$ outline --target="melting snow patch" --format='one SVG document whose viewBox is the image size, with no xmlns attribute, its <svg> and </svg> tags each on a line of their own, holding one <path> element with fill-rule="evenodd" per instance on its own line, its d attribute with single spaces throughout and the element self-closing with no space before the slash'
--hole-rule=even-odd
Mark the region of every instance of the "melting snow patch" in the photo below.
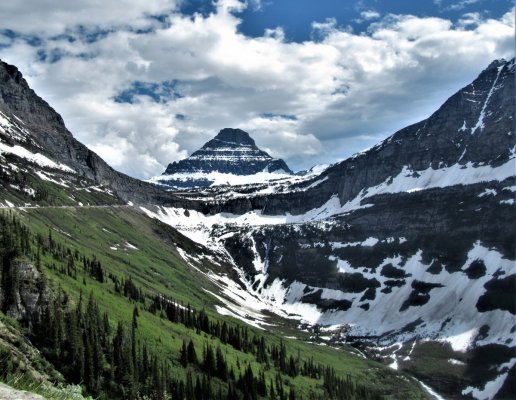
<svg viewBox="0 0 516 400">
<path fill-rule="evenodd" d="M 327 176 L 314 182 L 305 188 L 303 189 L 306 190 L 307 190 L 317 186 L 322 183 L 329 179 L 328 178 Z"/>
<path fill-rule="evenodd" d="M 64 187 L 69 187 L 67 184 L 67 182 L 65 180 L 61 179 L 58 181 L 50 177 L 51 176 L 53 176 L 53 174 L 47 172 L 39 171 L 34 171 L 34 172 L 40 179 L 51 182 Z"/>
<path fill-rule="evenodd" d="M 496 85 L 500 75 L 501 69 L 498 69 L 498 71 L 495 79 L 490 90 L 487 95 L 482 108 L 477 122 L 473 128 L 471 128 L 471 134 L 474 134 L 479 127 L 481 132 L 485 127 L 484 122 L 484 118 L 486 115 L 486 109 L 492 95 L 497 88 Z"/>
<path fill-rule="evenodd" d="M 111 246 L 110 245 L 110 249 L 115 251 L 120 250 L 139 250 L 138 248 L 126 241 L 125 243 L 121 244 L 115 244 Z"/>
<path fill-rule="evenodd" d="M 434 400 L 447 400 L 441 396 L 437 393 L 430 387 L 422 382 L 418 380 L 418 382 L 427 392 Z"/>
<path fill-rule="evenodd" d="M 454 351 L 466 352 L 478 332 L 475 328 L 454 336 L 447 336 L 444 340 L 449 343 Z"/>
<path fill-rule="evenodd" d="M 448 362 L 453 365 L 455 365 L 464 366 L 465 364 L 465 363 L 459 360 L 455 359 L 448 359 Z"/>
<path fill-rule="evenodd" d="M 506 363 L 497 368 L 500 373 L 503 369 L 505 372 L 498 375 L 495 379 L 491 381 L 486 383 L 483 389 L 469 386 L 461 392 L 464 395 L 470 395 L 479 400 L 490 400 L 494 398 L 503 385 L 508 375 L 509 370 L 514 366 L 516 362 L 516 358 L 512 358 L 508 363 Z"/>
<path fill-rule="evenodd" d="M 39 153 L 32 153 L 23 147 L 18 145 L 13 146 L 11 147 L 4 143 L 0 142 L 0 153 L 5 153 L 17 155 L 18 157 L 26 159 L 31 162 L 35 163 L 43 167 L 53 168 L 62 170 L 66 172 L 75 172 L 72 168 L 60 163 L 58 163 Z"/>
<path fill-rule="evenodd" d="M 137 250 L 139 249 L 130 243 L 126 241 L 125 244 L 124 244 L 127 249 Z"/>
<path fill-rule="evenodd" d="M 178 173 L 170 175 L 162 175 L 151 178 L 147 181 L 151 183 L 162 185 L 167 185 L 167 181 L 193 182 L 194 181 L 207 181 L 211 182 L 210 186 L 221 186 L 228 185 L 232 186 L 239 185 L 268 182 L 272 180 L 284 179 L 292 177 L 292 175 L 284 172 L 269 172 L 263 171 L 252 175 L 239 175 L 217 172 L 200 172 Z"/>
<path fill-rule="evenodd" d="M 348 247 L 362 246 L 371 247 L 377 244 L 380 241 L 376 238 L 370 237 L 365 240 L 361 242 L 349 242 L 345 243 L 333 242 L 331 243 L 332 249 L 336 249 Z M 389 240 L 392 238 L 388 238 L 386 242 L 391 243 Z M 394 240 L 393 237 L 392 240 Z"/>
<path fill-rule="evenodd" d="M 496 190 L 494 189 L 490 189 L 486 188 L 483 192 L 478 195 L 478 197 L 482 197 L 490 195 L 492 196 L 496 196 L 497 194 Z"/>
<path fill-rule="evenodd" d="M 362 246 L 366 246 L 371 247 L 377 244 L 379 240 L 375 238 L 371 237 L 370 237 L 361 243 Z"/>
<path fill-rule="evenodd" d="M 71 238 L 72 238 L 72 235 L 65 231 L 58 228 L 53 228 L 55 231 Z"/>
</svg>

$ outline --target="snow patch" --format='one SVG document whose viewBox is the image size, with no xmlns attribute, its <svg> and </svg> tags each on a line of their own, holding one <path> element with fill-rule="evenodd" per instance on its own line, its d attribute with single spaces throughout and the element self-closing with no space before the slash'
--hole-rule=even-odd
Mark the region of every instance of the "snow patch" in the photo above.
<svg viewBox="0 0 516 400">
<path fill-rule="evenodd" d="M 250 184 L 263 183 L 275 180 L 288 178 L 292 176 L 292 175 L 283 171 L 274 172 L 262 171 L 252 175 L 239 175 L 217 172 L 197 172 L 179 173 L 168 175 L 162 175 L 150 178 L 146 182 L 167 186 L 167 181 L 178 181 L 186 183 L 196 181 L 208 181 L 210 182 L 209 186 L 232 186 Z"/>
<path fill-rule="evenodd" d="M 482 389 L 470 386 L 463 390 L 462 393 L 464 395 L 470 395 L 479 400 L 489 400 L 493 399 L 498 392 L 502 387 L 504 383 L 507 378 L 509 371 L 516 363 L 516 358 L 513 358 L 508 362 L 498 367 L 498 372 L 505 371 L 501 373 L 493 380 L 485 384 Z"/>
<path fill-rule="evenodd" d="M 477 129 L 483 130 L 485 126 L 484 123 L 484 119 L 486 115 L 486 109 L 492 95 L 496 89 L 498 89 L 496 86 L 498 80 L 502 69 L 498 69 L 496 77 L 487 95 L 480 113 L 479 116 L 478 120 L 474 127 L 471 128 L 471 134 L 475 133 Z"/>
<path fill-rule="evenodd" d="M 495 196 L 497 195 L 497 191 L 495 189 L 491 189 L 487 188 L 483 192 L 478 195 L 478 197 L 491 196 Z"/>
<path fill-rule="evenodd" d="M 13 154 L 21 158 L 25 159 L 29 161 L 37 164 L 43 167 L 58 169 L 67 172 L 76 172 L 71 168 L 64 164 L 58 163 L 39 153 L 32 153 L 23 147 L 18 145 L 10 146 L 4 143 L 0 142 L 0 154 Z"/>
<path fill-rule="evenodd" d="M 448 359 L 448 362 L 453 365 L 457 365 L 462 366 L 466 365 L 465 363 L 459 360 L 455 359 Z"/>
<path fill-rule="evenodd" d="M 441 396 L 430 387 L 422 382 L 418 380 L 418 382 L 434 400 L 446 400 L 445 398 Z"/>
<path fill-rule="evenodd" d="M 120 250 L 124 251 L 131 250 L 139 250 L 137 247 L 126 241 L 125 243 L 118 243 L 111 246 L 110 247 L 111 250 L 116 251 Z"/>
<path fill-rule="evenodd" d="M 456 335 L 446 337 L 445 341 L 449 343 L 454 351 L 465 352 L 467 351 L 473 341 L 473 340 L 478 333 L 478 329 L 474 328 Z"/>
</svg>

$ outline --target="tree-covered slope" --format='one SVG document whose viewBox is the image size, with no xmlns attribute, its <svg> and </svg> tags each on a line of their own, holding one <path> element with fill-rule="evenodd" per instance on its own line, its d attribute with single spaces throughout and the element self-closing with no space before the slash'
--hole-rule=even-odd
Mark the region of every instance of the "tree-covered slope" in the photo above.
<svg viewBox="0 0 516 400">
<path fill-rule="evenodd" d="M 88 393 L 101 398 L 170 398 L 266 398 L 367 398 L 420 398 L 424 396 L 415 382 L 388 370 L 380 364 L 363 359 L 347 350 L 323 347 L 283 337 L 280 325 L 267 330 L 253 328 L 231 318 L 218 315 L 213 307 L 216 301 L 209 293 L 218 289 L 201 270 L 196 271 L 183 260 L 172 244 L 184 249 L 208 252 L 136 211 L 122 208 L 43 208 L 21 211 L 5 211 L 1 218 L 2 268 L 1 311 L 20 320 L 28 338 L 70 383 L 82 384 Z"/>
</svg>

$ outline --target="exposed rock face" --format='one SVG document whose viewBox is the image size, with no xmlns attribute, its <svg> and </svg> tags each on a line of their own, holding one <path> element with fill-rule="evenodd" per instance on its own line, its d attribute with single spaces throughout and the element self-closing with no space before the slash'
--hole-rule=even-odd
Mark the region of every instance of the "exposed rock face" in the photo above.
<svg viewBox="0 0 516 400">
<path fill-rule="evenodd" d="M 24 128 L 34 142 L 30 144 L 38 147 L 38 152 L 51 156 L 55 160 L 71 167 L 81 176 L 91 179 L 99 184 L 112 187 L 120 197 L 127 201 L 132 201 L 136 203 L 150 203 L 177 204 L 177 198 L 153 185 L 132 178 L 114 170 L 96 154 L 75 139 L 67 129 L 60 115 L 53 109 L 30 88 L 19 70 L 14 66 L 0 61 L 0 111 L 10 117 L 14 116 L 23 121 Z M 19 143 L 25 147 L 29 143 Z"/>
<path fill-rule="evenodd" d="M 152 181 L 171 188 L 182 188 L 207 187 L 216 183 L 212 175 L 216 173 L 228 175 L 227 179 L 231 182 L 231 176 L 251 176 L 262 172 L 269 173 L 280 173 L 284 175 L 293 174 L 283 160 L 273 158 L 268 154 L 257 147 L 254 141 L 247 132 L 237 129 L 225 128 L 220 131 L 215 138 L 207 142 L 202 148 L 183 160 L 169 164 L 163 176 L 152 178 Z"/>
<path fill-rule="evenodd" d="M 48 294 L 44 287 L 41 274 L 33 264 L 23 261 L 18 260 L 14 261 L 8 272 L 0 272 L 0 278 L 3 285 L 0 285 L 0 309 L 7 315 L 18 320 L 30 319 L 33 316 L 41 315 L 42 309 L 48 300 Z M 4 277 L 5 273 L 9 274 L 8 278 Z M 19 290 L 12 290 L 14 286 Z"/>
</svg>

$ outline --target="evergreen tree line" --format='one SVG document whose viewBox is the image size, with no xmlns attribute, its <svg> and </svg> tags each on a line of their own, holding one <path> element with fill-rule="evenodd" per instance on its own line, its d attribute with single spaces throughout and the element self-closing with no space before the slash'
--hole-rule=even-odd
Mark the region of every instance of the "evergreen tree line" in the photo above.
<svg viewBox="0 0 516 400">
<path fill-rule="evenodd" d="M 91 294 L 85 302 L 82 295 L 75 304 L 61 288 L 51 297 L 41 312 L 32 315 L 24 322 L 34 343 L 70 383 L 82 384 L 88 393 L 102 399 L 185 399 L 190 400 L 219 399 L 252 400 L 263 398 L 286 400 L 301 398 L 292 385 L 284 386 L 283 374 L 293 377 L 300 375 L 324 381 L 321 387 L 326 394 L 311 393 L 308 399 L 373 399 L 379 397 L 366 387 L 357 384 L 348 377 L 342 380 L 333 369 L 288 353 L 285 343 L 268 344 L 263 336 L 249 333 L 248 327 L 228 324 L 224 321 L 211 320 L 205 310 L 197 311 L 189 305 L 185 306 L 159 293 L 151 297 L 135 284 L 131 277 L 121 278 L 109 273 L 116 292 L 126 297 L 135 304 L 132 323 L 128 326 L 118 320 L 114 330 L 108 314 L 102 312 Z M 1 290 L 5 297 L 2 308 L 16 297 L 18 286 L 15 260 L 20 257 L 31 258 L 41 271 L 41 256 L 49 254 L 56 263 L 46 266 L 76 279 L 80 271 L 76 266 L 82 264 L 82 273 L 91 277 L 101 283 L 105 282 L 105 269 L 95 257 L 90 258 L 55 241 L 50 230 L 47 237 L 32 234 L 14 215 L 0 213 L 0 257 L 2 269 Z M 237 372 L 229 365 L 220 347 L 214 348 L 206 342 L 200 353 L 192 340 L 185 340 L 177 359 L 164 359 L 162 355 L 151 353 L 138 333 L 138 306 L 199 333 L 203 332 L 240 351 L 252 354 L 261 367 L 256 373 L 249 364 L 240 368 L 237 361 Z M 272 365 L 277 368 L 276 378 L 267 382 L 265 375 Z M 185 379 L 174 375 L 179 363 L 187 371 Z M 146 306 L 146 299 L 150 298 L 150 305 Z M 31 244 L 32 238 L 35 245 L 35 252 Z"/>
</svg>

